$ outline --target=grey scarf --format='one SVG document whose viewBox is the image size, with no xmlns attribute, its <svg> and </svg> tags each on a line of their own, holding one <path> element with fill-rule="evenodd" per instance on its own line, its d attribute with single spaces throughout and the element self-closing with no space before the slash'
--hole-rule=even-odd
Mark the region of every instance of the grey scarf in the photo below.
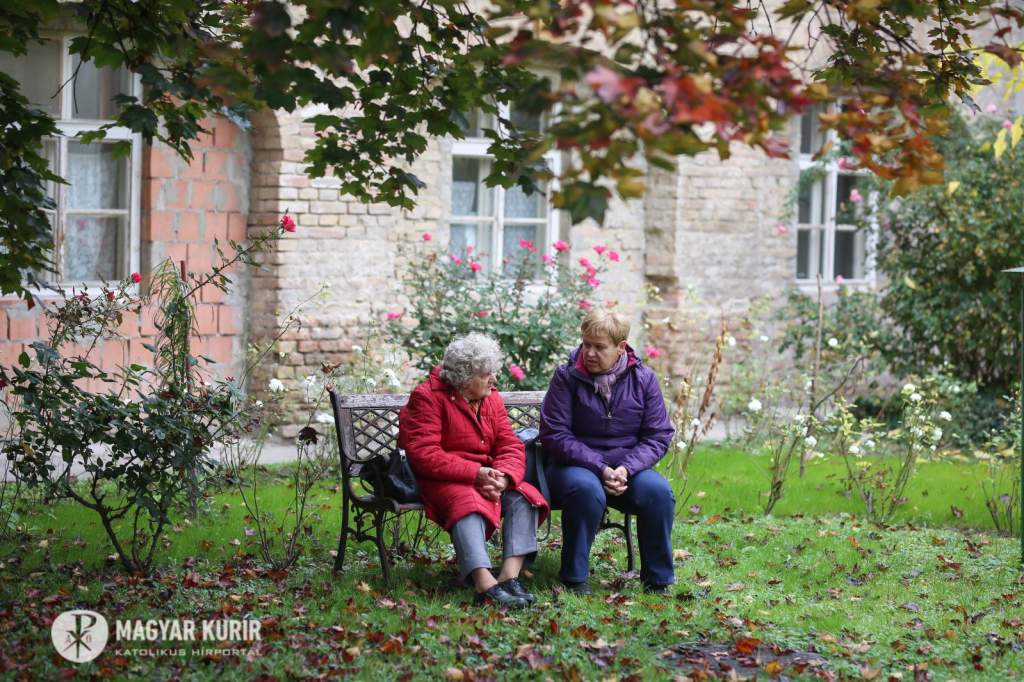
<svg viewBox="0 0 1024 682">
<path fill-rule="evenodd" d="M 619 357 L 616 363 L 608 370 L 600 374 L 593 375 L 596 392 L 604 398 L 605 402 L 610 404 L 610 399 L 612 388 L 617 379 L 625 372 L 628 360 L 626 352 L 623 352 Z"/>
</svg>

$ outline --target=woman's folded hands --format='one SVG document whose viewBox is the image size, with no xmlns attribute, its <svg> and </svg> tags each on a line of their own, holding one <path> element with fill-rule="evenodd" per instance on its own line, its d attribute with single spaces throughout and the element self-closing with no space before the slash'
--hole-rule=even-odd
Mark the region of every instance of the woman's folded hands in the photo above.
<svg viewBox="0 0 1024 682">
<path fill-rule="evenodd" d="M 606 493 L 613 496 L 617 496 L 622 494 L 626 491 L 628 479 L 628 472 L 624 466 L 620 466 L 616 468 L 605 466 L 602 472 L 602 482 Z"/>
<path fill-rule="evenodd" d="M 507 475 L 496 469 L 489 467 L 481 466 L 477 473 L 475 484 L 476 489 L 480 492 L 482 496 L 491 501 L 498 501 L 502 493 L 508 488 L 511 483 L 511 479 Z"/>
</svg>

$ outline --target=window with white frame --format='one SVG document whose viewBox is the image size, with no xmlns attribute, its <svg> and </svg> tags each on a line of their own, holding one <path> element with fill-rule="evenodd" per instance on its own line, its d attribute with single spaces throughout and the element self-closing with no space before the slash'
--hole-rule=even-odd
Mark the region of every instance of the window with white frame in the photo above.
<svg viewBox="0 0 1024 682">
<path fill-rule="evenodd" d="M 26 55 L 16 56 L 0 52 L 0 70 L 18 80 L 22 92 L 31 102 L 56 120 L 60 135 L 44 142 L 44 153 L 56 174 L 64 178 L 68 184 L 48 183 L 47 194 L 54 202 L 55 209 L 46 209 L 54 231 L 56 273 L 41 273 L 41 278 L 53 284 L 87 284 L 122 278 L 138 269 L 140 194 L 141 138 L 128 129 L 117 127 L 107 130 L 106 140 L 83 144 L 74 138 L 77 134 L 98 129 L 118 116 L 120 106 L 113 98 L 120 94 L 138 94 L 139 81 L 126 69 L 97 68 L 92 61 L 82 63 L 79 55 L 72 55 L 69 50 L 71 35 L 50 35 L 41 43 L 30 43 Z M 115 156 L 113 144 L 128 140 L 131 149 L 127 156 Z"/>
<path fill-rule="evenodd" d="M 818 115 L 823 111 L 816 105 L 801 116 L 799 130 L 799 165 L 801 173 L 795 215 L 797 238 L 796 280 L 814 283 L 820 273 L 824 282 L 873 283 L 874 274 L 869 256 L 873 238 L 869 231 L 849 222 L 850 217 L 857 214 L 870 197 L 862 196 L 858 187 L 859 174 L 846 169 L 841 158 L 814 162 L 813 157 L 827 140 L 832 140 L 835 145 L 834 133 L 819 131 Z"/>
<path fill-rule="evenodd" d="M 470 246 L 486 270 L 500 269 L 507 258 L 510 263 L 520 251 L 520 241 L 529 240 L 541 249 L 557 235 L 557 215 L 550 203 L 550 185 L 541 185 L 540 190 L 529 195 L 516 185 L 508 189 L 486 186 L 484 179 L 491 173 L 491 159 L 486 151 L 491 141 L 483 136 L 483 128 L 496 128 L 493 115 L 478 111 L 468 114 L 463 129 L 467 139 L 453 141 L 449 228 L 451 254 L 463 255 Z M 539 132 L 544 124 L 543 117 L 529 114 L 503 104 L 499 109 L 500 117 L 509 119 L 519 130 Z M 550 152 L 543 157 L 550 170 L 556 175 L 560 169 L 558 152 Z"/>
</svg>

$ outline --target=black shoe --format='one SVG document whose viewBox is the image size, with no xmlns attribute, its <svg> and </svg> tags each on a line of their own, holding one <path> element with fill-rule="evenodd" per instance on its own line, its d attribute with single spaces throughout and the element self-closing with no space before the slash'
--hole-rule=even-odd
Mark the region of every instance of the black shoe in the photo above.
<svg viewBox="0 0 1024 682">
<path fill-rule="evenodd" d="M 587 581 L 579 582 L 573 582 L 561 581 L 567 591 L 575 594 L 588 596 L 593 594 L 590 586 Z"/>
<path fill-rule="evenodd" d="M 478 605 L 482 605 L 490 603 L 513 608 L 522 608 L 528 606 L 529 602 L 525 599 L 509 592 L 499 583 L 482 593 L 476 593 L 474 603 Z"/>
<path fill-rule="evenodd" d="M 668 595 L 670 592 L 671 584 L 653 585 L 655 584 L 644 584 L 643 589 L 646 594 L 661 595 Z"/>
<path fill-rule="evenodd" d="M 522 584 L 517 578 L 512 578 L 498 583 L 498 586 L 502 588 L 508 593 L 526 600 L 527 602 L 531 604 L 535 602 L 535 596 L 527 591 Z"/>
</svg>

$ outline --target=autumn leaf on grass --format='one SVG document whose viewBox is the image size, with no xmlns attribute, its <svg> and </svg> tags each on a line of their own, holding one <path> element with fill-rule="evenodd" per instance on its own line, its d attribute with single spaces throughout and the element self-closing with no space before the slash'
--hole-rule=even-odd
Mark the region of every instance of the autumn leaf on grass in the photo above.
<svg viewBox="0 0 1024 682">
<path fill-rule="evenodd" d="M 684 549 L 677 549 L 673 551 L 673 559 L 677 561 L 684 561 L 690 558 L 692 555 L 688 550 Z"/>
<path fill-rule="evenodd" d="M 754 638 L 745 637 L 738 640 L 735 645 L 735 649 L 740 653 L 749 655 L 755 653 L 761 644 L 761 640 Z"/>
<path fill-rule="evenodd" d="M 735 582 L 727 586 L 726 591 L 735 592 L 741 591 L 746 588 L 745 583 L 741 582 Z"/>
<path fill-rule="evenodd" d="M 906 602 L 899 607 L 910 612 L 917 613 L 921 611 L 921 607 L 917 603 L 913 602 Z"/>
<path fill-rule="evenodd" d="M 365 581 L 361 581 L 357 584 L 356 589 L 364 594 L 371 594 L 372 589 Z"/>
</svg>

